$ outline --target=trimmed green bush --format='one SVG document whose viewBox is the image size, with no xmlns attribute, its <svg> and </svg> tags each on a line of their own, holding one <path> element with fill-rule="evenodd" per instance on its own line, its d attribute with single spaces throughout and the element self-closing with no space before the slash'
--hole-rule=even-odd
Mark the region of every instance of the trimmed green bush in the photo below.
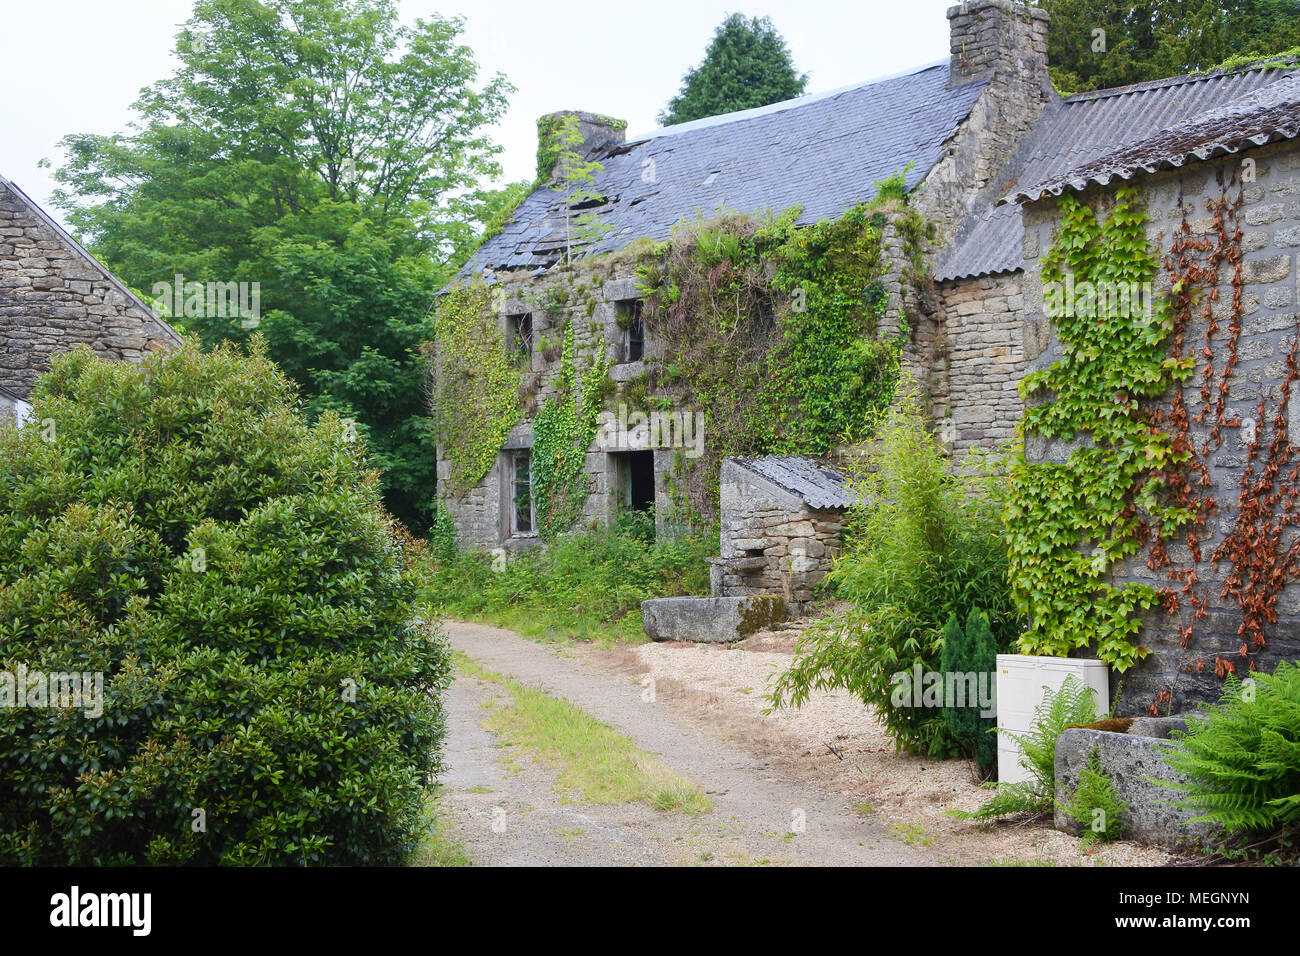
<svg viewBox="0 0 1300 956">
<path fill-rule="evenodd" d="M 988 772 L 997 766 L 996 717 L 982 717 L 978 693 L 981 687 L 991 685 L 996 671 L 997 644 L 990 628 L 988 617 L 977 608 L 972 608 L 963 630 L 956 614 L 952 614 L 944 631 L 941 653 L 941 669 L 944 674 L 974 675 L 976 679 L 974 686 L 963 686 L 959 692 L 961 699 L 947 699 L 948 682 L 945 680 L 944 720 L 949 732 L 965 755 L 974 758 L 978 767 Z"/>
<path fill-rule="evenodd" d="M 100 672 L 105 686 L 102 714 L 70 707 L 0 707 L 0 863 L 25 865 L 214 864 L 377 864 L 401 862 L 423 837 L 422 806 L 444 732 L 440 693 L 450 676 L 445 644 L 416 603 L 420 590 L 418 548 L 382 508 L 378 480 L 350 426 L 329 412 L 310 426 L 293 387 L 255 340 L 246 356 L 227 346 L 205 355 L 191 345 L 136 365 L 97 359 L 85 348 L 59 357 L 35 389 L 35 424 L 0 428 L 0 671 Z"/>
<path fill-rule="evenodd" d="M 1219 824 L 1232 836 L 1295 837 L 1300 834 L 1300 663 L 1281 661 L 1272 675 L 1254 672 L 1246 682 L 1230 674 L 1222 700 L 1188 721 L 1188 730 L 1179 740 L 1180 747 L 1169 750 L 1165 759 L 1185 777 L 1185 795 L 1178 805 L 1200 814 L 1194 819 Z"/>
</svg>

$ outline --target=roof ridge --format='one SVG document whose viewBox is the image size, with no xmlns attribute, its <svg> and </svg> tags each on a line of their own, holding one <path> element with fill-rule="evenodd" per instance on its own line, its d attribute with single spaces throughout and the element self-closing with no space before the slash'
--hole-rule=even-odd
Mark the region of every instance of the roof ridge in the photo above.
<svg viewBox="0 0 1300 956">
<path fill-rule="evenodd" d="M 1217 67 L 1205 72 L 1193 72 L 1120 86 L 1073 94 L 1062 98 L 1062 103 L 1085 102 L 1216 79 L 1272 70 L 1288 71 L 1300 68 L 1300 56 L 1286 55 L 1261 58 L 1236 67 Z"/>
<path fill-rule="evenodd" d="M 661 127 L 627 138 L 627 146 L 653 139 L 706 129 L 796 109 L 847 93 L 907 77 L 949 65 L 952 58 L 946 57 L 939 60 L 904 70 L 817 93 L 811 93 L 759 107 L 725 113 L 684 123 Z M 977 79 L 970 82 L 982 82 Z"/>
<path fill-rule="evenodd" d="M 107 282 L 126 297 L 129 301 L 143 310 L 161 328 L 172 335 L 175 344 L 182 343 L 184 338 L 123 282 L 103 263 L 87 250 L 63 227 L 15 183 L 0 173 L 0 187 L 6 188 L 17 197 L 40 222 L 55 232 L 56 236 L 65 242 L 89 264 L 103 273 Z"/>
</svg>

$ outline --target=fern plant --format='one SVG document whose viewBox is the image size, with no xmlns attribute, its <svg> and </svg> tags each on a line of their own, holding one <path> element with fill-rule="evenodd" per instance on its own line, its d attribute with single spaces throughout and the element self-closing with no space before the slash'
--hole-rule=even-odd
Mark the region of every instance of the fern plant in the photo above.
<svg viewBox="0 0 1300 956">
<path fill-rule="evenodd" d="M 1165 758 L 1182 776 L 1182 783 L 1172 784 L 1187 794 L 1175 805 L 1199 813 L 1191 822 L 1219 823 L 1230 835 L 1294 836 L 1300 828 L 1300 664 L 1281 661 L 1272 675 L 1256 673 L 1244 682 L 1229 674 L 1225 693 L 1217 705 L 1189 719 L 1187 733 L 1178 736 L 1179 746 L 1168 751 Z"/>
<path fill-rule="evenodd" d="M 1102 769 L 1098 748 L 1094 748 L 1089 757 L 1089 762 L 1080 772 L 1074 795 L 1063 807 L 1064 811 L 1084 827 L 1083 843 L 1085 847 L 1097 841 L 1107 842 L 1119 839 L 1124 832 L 1124 817 L 1129 807 L 1116 793 L 1112 782 Z"/>
<path fill-rule="evenodd" d="M 996 787 L 996 793 L 988 802 L 975 811 L 949 810 L 950 815 L 963 820 L 987 821 L 1018 813 L 1042 813 L 1051 811 L 1055 804 L 1055 752 L 1057 740 L 1067 725 L 1092 723 L 1096 718 L 1096 699 L 1091 689 L 1071 675 L 1067 677 L 1057 691 L 1047 689 L 1035 710 L 1030 729 L 1026 734 L 1009 734 L 1022 747 L 1019 763 L 1031 776 L 1028 781 L 1002 782 L 987 785 Z"/>
</svg>

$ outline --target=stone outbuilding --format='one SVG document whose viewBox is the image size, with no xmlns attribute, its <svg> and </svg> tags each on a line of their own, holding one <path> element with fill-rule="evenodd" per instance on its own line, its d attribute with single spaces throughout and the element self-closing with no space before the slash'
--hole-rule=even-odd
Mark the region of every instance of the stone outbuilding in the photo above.
<svg viewBox="0 0 1300 956">
<path fill-rule="evenodd" d="M 722 597 L 775 595 L 783 597 L 790 614 L 799 614 L 813 597 L 813 588 L 827 575 L 835 556 L 841 552 L 844 512 L 855 499 L 845 476 L 822 461 L 796 456 L 730 457 L 723 462 L 720 478 L 720 558 L 713 559 L 711 569 L 712 594 Z"/>
<path fill-rule="evenodd" d="M 17 186 L 0 175 L 0 415 L 29 396 L 38 376 L 49 368 L 52 356 L 84 343 L 102 357 L 138 362 L 149 351 L 180 345 L 182 338 Z"/>
</svg>

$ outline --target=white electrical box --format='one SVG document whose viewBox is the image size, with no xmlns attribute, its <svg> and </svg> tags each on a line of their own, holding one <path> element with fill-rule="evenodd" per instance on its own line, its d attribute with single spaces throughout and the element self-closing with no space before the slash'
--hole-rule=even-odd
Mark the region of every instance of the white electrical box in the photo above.
<svg viewBox="0 0 1300 956">
<path fill-rule="evenodd" d="M 1029 775 L 1019 764 L 1021 753 L 1019 744 L 1007 734 L 1024 734 L 1030 730 L 1035 708 L 1042 702 L 1045 689 L 1058 690 L 1068 676 L 1072 676 L 1095 692 L 1097 716 L 1104 716 L 1110 709 L 1107 665 L 1098 660 L 1025 655 L 999 654 L 996 659 L 996 694 L 998 741 L 998 778 L 1000 782 L 1015 782 L 1027 780 Z"/>
</svg>

